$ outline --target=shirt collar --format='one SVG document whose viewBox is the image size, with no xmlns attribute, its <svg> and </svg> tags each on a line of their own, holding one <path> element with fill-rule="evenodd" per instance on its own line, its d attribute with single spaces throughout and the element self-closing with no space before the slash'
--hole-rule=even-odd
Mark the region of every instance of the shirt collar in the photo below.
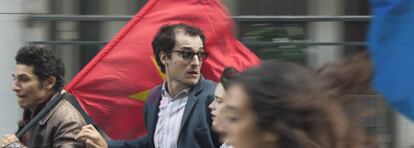
<svg viewBox="0 0 414 148">
<path fill-rule="evenodd" d="M 168 97 L 173 99 L 171 100 L 174 100 L 178 98 L 183 98 L 180 96 L 187 95 L 188 95 L 190 91 L 190 88 L 186 88 L 177 93 L 177 94 L 174 98 L 170 96 L 170 95 L 167 90 L 167 82 L 165 81 L 162 86 L 162 88 L 161 93 L 162 97 Z"/>
</svg>

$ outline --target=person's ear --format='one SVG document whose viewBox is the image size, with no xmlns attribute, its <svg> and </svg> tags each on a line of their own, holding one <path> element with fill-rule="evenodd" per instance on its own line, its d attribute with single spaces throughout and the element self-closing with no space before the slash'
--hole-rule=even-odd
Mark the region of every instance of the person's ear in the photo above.
<svg viewBox="0 0 414 148">
<path fill-rule="evenodd" d="M 159 54 L 160 60 L 163 65 L 166 65 L 167 63 L 168 57 L 166 52 L 161 51 Z"/>
<path fill-rule="evenodd" d="M 53 89 L 54 85 L 55 87 L 56 82 L 56 78 L 53 76 L 49 76 L 44 82 L 44 86 L 48 89 Z"/>
</svg>

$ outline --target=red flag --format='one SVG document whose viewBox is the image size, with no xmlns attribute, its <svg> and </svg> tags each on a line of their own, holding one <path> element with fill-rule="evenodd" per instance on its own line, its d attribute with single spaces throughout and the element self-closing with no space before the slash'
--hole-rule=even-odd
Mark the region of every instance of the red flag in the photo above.
<svg viewBox="0 0 414 148">
<path fill-rule="evenodd" d="M 223 69 L 227 66 L 232 66 L 239 70 L 243 70 L 249 66 L 260 63 L 260 61 L 254 54 L 238 41 L 234 37 L 232 31 L 234 25 L 224 7 L 220 4 L 219 0 L 150 0 L 126 25 L 71 82 L 66 88 L 71 93 L 77 98 L 83 108 L 97 124 L 101 126 L 110 137 L 114 139 L 131 139 L 144 134 L 145 130 L 143 119 L 143 105 L 150 88 L 162 83 L 164 77 L 160 72 L 156 64 L 152 51 L 151 43 L 154 36 L 160 27 L 165 24 L 186 23 L 201 28 L 206 36 L 206 49 L 210 54 L 207 60 L 203 63 L 202 72 L 207 79 L 218 80 Z"/>
</svg>

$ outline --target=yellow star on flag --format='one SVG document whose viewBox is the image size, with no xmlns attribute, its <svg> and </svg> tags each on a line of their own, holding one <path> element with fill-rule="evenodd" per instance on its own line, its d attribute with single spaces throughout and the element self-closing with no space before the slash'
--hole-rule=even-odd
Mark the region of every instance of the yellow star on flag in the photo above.
<svg viewBox="0 0 414 148">
<path fill-rule="evenodd" d="M 145 102 L 149 93 L 149 91 L 153 88 L 148 88 L 150 89 L 139 92 L 133 94 L 129 96 L 130 98 L 144 102 Z M 157 64 L 154 56 L 152 56 L 151 59 L 152 62 L 157 69 L 157 70 L 159 74 L 163 81 L 164 80 L 166 79 L 166 75 L 163 73 L 162 73 L 160 68 Z"/>
</svg>

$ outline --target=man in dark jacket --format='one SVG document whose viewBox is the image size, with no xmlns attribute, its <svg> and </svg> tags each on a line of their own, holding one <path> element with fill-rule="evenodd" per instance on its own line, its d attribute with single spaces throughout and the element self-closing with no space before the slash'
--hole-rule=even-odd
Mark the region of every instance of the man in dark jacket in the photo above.
<svg viewBox="0 0 414 148">
<path fill-rule="evenodd" d="M 58 58 L 54 56 L 51 49 L 34 45 L 30 45 L 20 49 L 15 57 L 16 63 L 15 71 L 12 75 L 14 81 L 12 85 L 12 89 L 16 94 L 19 106 L 24 109 L 23 118 L 19 123 L 19 131 L 31 122 L 35 123 L 33 127 L 19 139 L 14 135 L 8 135 L 0 138 L 0 147 L 40 147 L 44 148 L 53 147 L 84 147 L 84 143 L 79 142 L 75 140 L 75 136 L 86 123 L 82 116 L 74 106 L 66 99 L 72 97 L 62 90 L 64 82 L 64 68 L 63 64 Z M 52 104 L 51 102 L 57 102 L 42 116 L 40 112 Z M 40 114 L 40 120 L 34 122 L 33 120 Z"/>
<path fill-rule="evenodd" d="M 206 148 L 219 147 L 218 137 L 211 131 L 211 115 L 208 106 L 213 100 L 212 95 L 216 85 L 211 81 L 205 80 L 201 75 L 200 71 L 202 63 L 207 57 L 207 53 L 204 49 L 205 37 L 200 29 L 184 24 L 175 24 L 162 26 L 152 42 L 153 52 L 161 71 L 166 74 L 166 80 L 163 84 L 152 89 L 144 108 L 146 126 L 148 133 L 146 136 L 130 141 L 109 141 L 106 143 L 101 136 L 97 136 L 97 132 L 90 126 L 84 127 L 78 137 L 82 139 L 86 139 L 86 143 L 93 147 L 138 147 L 161 148 Z"/>
</svg>

